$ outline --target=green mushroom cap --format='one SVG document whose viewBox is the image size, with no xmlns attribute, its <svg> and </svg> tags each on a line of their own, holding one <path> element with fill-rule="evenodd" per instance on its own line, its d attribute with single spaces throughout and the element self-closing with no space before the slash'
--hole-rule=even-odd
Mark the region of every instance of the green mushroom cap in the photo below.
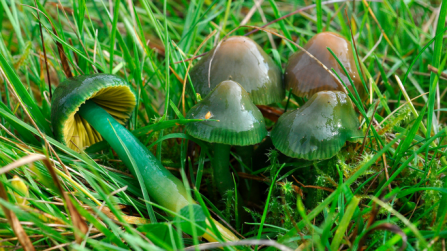
<svg viewBox="0 0 447 251">
<path fill-rule="evenodd" d="M 59 85 L 53 94 L 51 113 L 51 121 L 56 138 L 72 149 L 78 151 L 103 140 L 102 136 L 84 119 L 77 113 L 80 106 L 90 99 L 100 106 L 119 122 L 123 124 L 128 120 L 136 104 L 136 97 L 129 84 L 124 80 L 116 76 L 107 74 L 96 74 L 92 75 L 85 75 L 67 79 Z"/>
<path fill-rule="evenodd" d="M 249 93 L 251 98 L 255 104 L 265 105 L 281 101 L 284 97 L 284 89 L 281 76 L 281 70 L 256 42 L 249 38 L 240 36 L 233 36 L 221 42 L 220 46 L 214 48 L 198 61 L 196 65 L 190 70 L 190 75 L 195 91 L 204 97 L 220 83 L 226 80 L 232 80 L 237 82 Z"/>
<path fill-rule="evenodd" d="M 314 94 L 300 109 L 283 114 L 279 119 L 271 134 L 272 142 L 277 149 L 286 155 L 291 157 L 312 160 L 318 160 L 331 158 L 342 148 L 346 141 L 357 141 L 363 134 L 359 127 L 359 123 L 349 98 L 345 93 L 338 91 L 325 91 Z"/>
<path fill-rule="evenodd" d="M 252 145 L 261 142 L 267 133 L 263 116 L 259 110 L 250 99 L 248 94 L 238 83 L 228 80 L 221 83 L 215 87 L 207 97 L 190 109 L 186 117 L 189 119 L 214 119 L 220 121 L 204 121 L 186 124 L 186 129 L 187 133 L 194 137 L 208 142 L 242 146 L 247 145 Z"/>
<path fill-rule="evenodd" d="M 302 50 L 291 55 L 285 70 L 284 78 L 287 91 L 291 88 L 294 94 L 301 97 L 310 97 L 314 94 L 320 91 L 338 90 L 343 91 L 335 77 L 324 69 L 318 62 Z M 356 66 L 353 52 L 350 43 L 344 37 L 332 32 L 323 32 L 314 36 L 304 47 L 305 49 L 322 63 L 330 70 L 333 68 L 351 91 L 354 91 L 349 80 L 342 68 L 333 56 L 326 47 L 332 48 L 331 49 L 340 61 L 347 71 L 361 97 L 365 95 L 365 91 Z"/>
</svg>

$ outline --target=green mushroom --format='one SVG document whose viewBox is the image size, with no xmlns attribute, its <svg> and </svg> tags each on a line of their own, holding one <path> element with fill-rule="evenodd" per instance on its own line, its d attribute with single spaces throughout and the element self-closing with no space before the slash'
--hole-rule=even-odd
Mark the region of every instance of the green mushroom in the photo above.
<svg viewBox="0 0 447 251">
<path fill-rule="evenodd" d="M 195 91 L 204 97 L 214 89 L 221 82 L 227 80 L 232 80 L 240 84 L 249 94 L 254 104 L 261 105 L 265 105 L 281 101 L 284 97 L 284 89 L 281 76 L 281 69 L 275 63 L 262 49 L 256 42 L 249 38 L 241 36 L 234 36 L 223 41 L 204 56 L 197 63 L 190 71 L 190 75 Z"/>
<path fill-rule="evenodd" d="M 171 211 L 177 212 L 190 204 L 187 198 L 187 192 L 182 182 L 165 168 L 160 162 L 134 135 L 123 126 L 130 116 L 136 104 L 136 96 L 127 82 L 117 76 L 105 74 L 97 74 L 74 77 L 62 82 L 54 92 L 52 101 L 51 118 L 53 129 L 58 140 L 64 143 L 72 149 L 79 151 L 90 145 L 105 139 L 115 151 L 119 157 L 135 177 L 138 177 L 137 169 L 144 181 L 145 186 L 150 198 Z M 236 236 L 217 222 L 215 222 L 223 237 L 230 240 L 237 240 Z M 208 234 L 203 236 L 212 241 L 216 240 Z M 133 169 L 134 164 L 137 170 Z"/>
<path fill-rule="evenodd" d="M 185 118 L 192 119 L 214 119 L 219 121 L 205 121 L 187 124 L 186 131 L 189 135 L 207 142 L 213 143 L 214 151 L 214 156 L 212 164 L 216 180 L 217 188 L 222 195 L 234 187 L 233 180 L 229 171 L 229 159 L 230 149 L 232 145 L 239 146 L 244 146 L 253 145 L 261 142 L 267 133 L 263 116 L 259 110 L 252 102 L 247 92 L 237 83 L 228 79 L 216 86 L 207 97 L 190 109 Z"/>
<path fill-rule="evenodd" d="M 323 91 L 315 94 L 299 109 L 283 114 L 279 119 L 272 131 L 271 136 L 273 144 L 278 150 L 288 156 L 296 158 L 300 158 L 308 160 L 319 160 L 331 158 L 342 148 L 347 140 L 355 142 L 363 136 L 362 132 L 359 128 L 359 123 L 349 97 L 343 92 L 337 91 Z"/>
</svg>

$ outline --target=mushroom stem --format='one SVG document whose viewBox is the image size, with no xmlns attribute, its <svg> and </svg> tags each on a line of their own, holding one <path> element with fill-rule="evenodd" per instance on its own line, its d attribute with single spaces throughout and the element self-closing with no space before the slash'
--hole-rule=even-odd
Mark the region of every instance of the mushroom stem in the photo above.
<svg viewBox="0 0 447 251">
<path fill-rule="evenodd" d="M 212 165 L 214 176 L 215 183 L 217 187 L 220 194 L 224 196 L 227 191 L 232 189 L 234 186 L 233 180 L 229 169 L 230 145 L 224 144 L 214 143 L 214 156 L 213 160 Z"/>
<path fill-rule="evenodd" d="M 152 199 L 162 206 L 172 211 L 177 212 L 181 209 L 189 204 L 187 197 L 187 192 L 182 182 L 166 169 L 162 165 L 155 157 L 134 135 L 118 122 L 106 111 L 91 100 L 87 100 L 79 109 L 79 113 L 93 128 L 99 132 L 104 139 L 108 142 L 118 155 L 123 162 L 130 170 L 133 175 L 137 177 L 135 166 L 143 178 L 144 184 L 151 199 Z M 224 239 L 235 242 L 238 238 L 229 230 L 224 227 L 219 223 L 212 219 Z M 203 237 L 210 241 L 218 241 L 209 230 Z M 211 229 L 209 222 L 207 222 L 208 228 Z"/>
<path fill-rule="evenodd" d="M 242 163 L 246 166 L 251 170 L 252 164 L 252 157 L 254 150 L 252 145 L 247 145 L 249 146 L 236 146 L 235 149 L 238 154 L 241 158 Z"/>
<path fill-rule="evenodd" d="M 183 183 L 165 168 L 161 164 L 155 157 L 134 135 L 118 122 L 108 113 L 102 108 L 92 101 L 87 100 L 79 109 L 79 113 L 112 147 L 123 162 L 130 170 L 134 177 L 138 177 L 134 168 L 137 168 L 143 180 L 150 198 L 156 201 L 164 207 L 177 213 L 180 209 L 189 204 L 187 199 L 186 192 Z"/>
</svg>

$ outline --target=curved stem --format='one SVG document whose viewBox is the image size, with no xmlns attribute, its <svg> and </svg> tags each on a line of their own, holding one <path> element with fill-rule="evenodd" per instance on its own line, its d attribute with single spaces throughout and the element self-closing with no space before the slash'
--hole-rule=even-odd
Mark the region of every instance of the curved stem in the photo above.
<svg viewBox="0 0 447 251">
<path fill-rule="evenodd" d="M 231 146 L 229 145 L 216 143 L 214 146 L 214 156 L 212 164 L 213 171 L 214 175 L 214 179 L 219 192 L 223 197 L 227 191 L 233 189 L 234 187 L 233 179 L 229 170 L 229 164 L 230 150 Z"/>
<path fill-rule="evenodd" d="M 138 177 L 134 169 L 134 164 L 141 176 L 144 177 L 144 184 L 150 197 L 164 207 L 176 212 L 185 206 L 189 204 L 187 199 L 186 192 L 183 183 L 166 169 L 161 164 L 155 157 L 134 135 L 118 122 L 108 113 L 103 109 L 92 101 L 88 101 L 79 108 L 79 114 L 94 128 L 99 132 L 104 139 L 108 142 L 118 155 L 123 162 L 130 170 L 134 177 Z"/>
</svg>

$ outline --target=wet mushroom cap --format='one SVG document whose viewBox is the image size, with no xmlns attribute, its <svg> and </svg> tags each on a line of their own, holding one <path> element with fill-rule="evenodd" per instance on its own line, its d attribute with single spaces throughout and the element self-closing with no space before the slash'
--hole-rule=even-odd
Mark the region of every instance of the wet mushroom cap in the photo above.
<svg viewBox="0 0 447 251">
<path fill-rule="evenodd" d="M 220 83 L 226 80 L 232 80 L 238 83 L 249 93 L 251 98 L 255 104 L 263 104 L 265 105 L 281 101 L 284 97 L 284 89 L 281 76 L 281 70 L 256 42 L 249 38 L 240 36 L 235 36 L 227 39 L 221 42 L 220 46 L 214 48 L 198 61 L 196 65 L 190 70 L 190 75 L 195 91 L 204 97 Z M 209 66 L 211 62 L 211 70 Z"/>
<path fill-rule="evenodd" d="M 220 121 L 204 121 L 187 124 L 186 129 L 187 133 L 194 137 L 208 142 L 232 145 L 252 145 L 261 142 L 267 133 L 263 116 L 259 110 L 252 102 L 247 92 L 236 82 L 229 80 L 221 83 L 204 99 L 189 110 L 186 118 L 191 119 L 214 119 Z"/>
<path fill-rule="evenodd" d="M 78 151 L 103 140 L 102 136 L 83 118 L 77 113 L 80 107 L 87 100 L 91 100 L 108 112 L 114 118 L 123 125 L 128 120 L 136 104 L 136 97 L 129 84 L 124 80 L 116 76 L 107 74 L 95 74 L 93 75 L 85 75 L 67 79 L 59 85 L 53 94 L 51 114 L 51 121 L 56 138 L 72 149 Z"/>
<path fill-rule="evenodd" d="M 314 94 L 320 91 L 336 90 L 343 91 L 339 84 L 337 79 L 325 70 L 318 62 L 302 50 L 291 55 L 287 64 L 284 77 L 286 88 L 288 91 L 292 87 L 292 92 L 299 97 L 310 97 Z M 327 49 L 328 46 L 334 53 L 346 69 L 361 97 L 364 96 L 364 88 L 359 75 L 355 62 L 354 56 L 351 45 L 345 38 L 335 33 L 329 32 L 323 32 L 314 36 L 304 47 L 307 51 L 324 64 L 329 70 L 334 69 L 346 85 L 353 91 L 352 87 L 348 78 L 341 67 L 331 53 Z"/>
<path fill-rule="evenodd" d="M 337 91 L 325 91 L 314 94 L 308 102 L 299 109 L 283 114 L 279 119 L 271 134 L 272 142 L 277 149 L 286 155 L 291 157 L 312 160 L 318 160 L 331 158 L 342 148 L 346 141 L 359 141 L 363 134 L 359 127 L 359 122 L 349 97 L 343 92 Z"/>
</svg>

